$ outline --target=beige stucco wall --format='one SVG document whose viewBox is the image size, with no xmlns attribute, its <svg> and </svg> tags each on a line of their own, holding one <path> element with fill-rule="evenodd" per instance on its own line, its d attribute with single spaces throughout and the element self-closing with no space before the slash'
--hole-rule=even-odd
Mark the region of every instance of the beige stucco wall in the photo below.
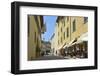
<svg viewBox="0 0 100 76">
<path fill-rule="evenodd" d="M 72 26 L 71 31 L 71 40 L 75 39 L 75 38 L 79 37 L 83 34 L 87 32 L 88 32 L 88 26 L 86 22 L 84 25 L 84 17 L 71 17 L 71 28 Z M 72 30 L 73 26 L 72 25 L 74 19 L 76 22 L 76 31 L 74 33 Z"/>
<path fill-rule="evenodd" d="M 39 53 L 37 50 L 37 48 L 41 48 L 41 32 L 39 32 L 38 27 L 36 26 L 38 26 L 35 20 L 34 16 L 29 16 L 30 20 L 29 18 L 29 30 L 30 28 L 29 32 L 28 43 L 28 60 L 32 60 L 39 56 L 40 51 Z M 41 29 L 40 25 L 40 21 L 39 22 L 39 26 Z M 38 16 L 38 20 L 40 20 L 39 18 Z M 36 35 L 35 36 L 35 34 L 36 34 Z"/>
<path fill-rule="evenodd" d="M 88 32 L 88 22 L 87 23 L 84 23 L 84 17 L 81 16 L 81 17 L 80 16 L 66 16 L 66 17 L 63 17 L 63 20 L 59 19 L 59 21 L 57 22 L 58 23 L 58 25 L 56 25 L 55 29 L 58 30 L 54 33 L 57 34 L 58 36 L 57 37 L 56 40 L 54 40 L 55 42 L 54 43 L 56 43 L 55 46 L 57 46 L 57 48 L 60 48 L 62 45 L 64 45 L 64 44 L 69 44 L 73 39 L 78 38 L 80 36 L 85 33 Z M 73 29 L 73 22 L 74 20 L 76 21 L 76 30 L 73 32 L 72 28 Z M 69 28 L 69 36 L 67 37 L 67 28 Z M 64 32 L 65 32 L 65 38 L 64 38 Z M 62 32 L 61 32 L 61 28 L 62 28 Z M 64 26 L 64 23 L 65 23 L 65 26 Z M 59 35 L 58 35 L 58 32 L 59 32 Z M 62 41 L 61 41 L 61 38 L 62 38 Z M 59 41 L 59 44 L 58 44 L 58 41 Z M 69 19 L 67 17 L 69 17 Z M 56 36 L 56 35 L 55 35 Z M 57 41 L 57 42 L 56 41 Z M 56 47 L 55 48 L 56 48 Z"/>
<path fill-rule="evenodd" d="M 70 34 L 71 36 L 70 31 L 70 27 L 71 29 L 70 24 L 70 18 L 71 18 L 70 16 L 68 21 L 67 17 L 65 17 L 65 22 L 64 20 L 65 24 L 65 28 L 64 26 L 65 31 L 64 31 L 66 35 L 65 36 L 64 43 L 67 43 L 67 45 L 70 41 Z M 67 28 L 69 28 L 69 36 L 67 38 Z"/>
</svg>

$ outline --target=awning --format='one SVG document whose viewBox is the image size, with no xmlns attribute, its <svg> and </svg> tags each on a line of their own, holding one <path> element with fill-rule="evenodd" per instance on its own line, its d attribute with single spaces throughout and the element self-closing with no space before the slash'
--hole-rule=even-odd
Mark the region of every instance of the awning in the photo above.
<svg viewBox="0 0 100 76">
<path fill-rule="evenodd" d="M 80 43 L 84 41 L 88 41 L 88 33 L 86 33 L 82 34 L 79 38 L 76 38 L 71 41 L 70 42 L 69 44 L 65 43 L 67 44 L 64 44 L 57 49 L 59 49 L 69 47 L 75 44 L 76 44 Z"/>
<path fill-rule="evenodd" d="M 58 48 L 58 50 L 62 49 L 65 44 L 62 45 Z"/>
<path fill-rule="evenodd" d="M 83 41 L 88 41 L 88 36 L 86 37 L 79 39 Z"/>
<path fill-rule="evenodd" d="M 68 47 L 69 47 L 76 42 L 77 39 L 76 38 L 72 40 L 67 46 Z"/>
<path fill-rule="evenodd" d="M 68 46 L 67 42 L 63 47 L 64 48 L 66 48 Z"/>
<path fill-rule="evenodd" d="M 85 41 L 88 41 L 88 36 L 86 32 L 85 34 L 84 34 L 78 38 L 76 42 L 73 43 L 69 46 L 73 46 L 72 45 L 81 43 Z"/>
<path fill-rule="evenodd" d="M 88 41 L 88 33 L 85 33 L 79 37 L 78 40 L 79 41 Z"/>
<path fill-rule="evenodd" d="M 74 38 L 68 45 L 71 45 L 75 40 Z"/>
<path fill-rule="evenodd" d="M 76 42 L 75 41 L 74 43 L 75 39 L 70 42 L 68 46 L 69 47 L 73 45 L 78 44 L 84 41 L 88 41 L 88 33 L 85 33 L 83 34 L 78 38 Z"/>
</svg>

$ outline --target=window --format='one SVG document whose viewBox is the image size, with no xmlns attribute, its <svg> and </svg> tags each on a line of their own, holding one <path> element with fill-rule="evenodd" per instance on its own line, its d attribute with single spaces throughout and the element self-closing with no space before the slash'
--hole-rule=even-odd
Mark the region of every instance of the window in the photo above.
<svg viewBox="0 0 100 76">
<path fill-rule="evenodd" d="M 87 21 L 88 23 L 88 17 L 84 17 L 84 25 Z"/>
<path fill-rule="evenodd" d="M 36 35 L 36 31 L 35 33 L 35 37 L 34 35 L 35 40 L 34 38 L 35 42 L 37 42 L 36 38 L 37 40 Z"/>
<path fill-rule="evenodd" d="M 67 17 L 67 21 L 69 21 L 69 17 Z"/>
<path fill-rule="evenodd" d="M 65 32 L 63 32 L 63 37 L 65 40 Z"/>
<path fill-rule="evenodd" d="M 65 28 L 65 24 L 66 20 L 64 20 L 64 26 Z"/>
<path fill-rule="evenodd" d="M 58 28 L 59 26 L 59 21 L 58 23 Z"/>
<path fill-rule="evenodd" d="M 62 33 L 62 29 L 61 27 L 61 31 Z"/>
<path fill-rule="evenodd" d="M 61 38 L 61 44 L 62 42 L 62 36 Z"/>
<path fill-rule="evenodd" d="M 61 19 L 62 25 L 63 23 L 63 19 Z"/>
<path fill-rule="evenodd" d="M 34 16 L 35 21 L 37 25 L 39 25 L 38 16 Z"/>
<path fill-rule="evenodd" d="M 63 18 L 62 20 L 62 24 L 65 28 L 65 18 Z"/>
<path fill-rule="evenodd" d="M 69 37 L 69 28 L 67 28 L 67 37 Z"/>
<path fill-rule="evenodd" d="M 76 30 L 76 21 L 74 19 L 73 24 L 73 32 L 77 31 Z"/>
</svg>

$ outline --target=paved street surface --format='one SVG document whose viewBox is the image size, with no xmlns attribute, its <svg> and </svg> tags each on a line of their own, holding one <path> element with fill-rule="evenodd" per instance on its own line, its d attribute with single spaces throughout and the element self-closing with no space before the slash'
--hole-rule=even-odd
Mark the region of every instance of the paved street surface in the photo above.
<svg viewBox="0 0 100 76">
<path fill-rule="evenodd" d="M 65 58 L 57 56 L 45 55 L 45 56 L 37 58 L 36 60 L 50 60 L 61 59 L 65 59 Z"/>
</svg>

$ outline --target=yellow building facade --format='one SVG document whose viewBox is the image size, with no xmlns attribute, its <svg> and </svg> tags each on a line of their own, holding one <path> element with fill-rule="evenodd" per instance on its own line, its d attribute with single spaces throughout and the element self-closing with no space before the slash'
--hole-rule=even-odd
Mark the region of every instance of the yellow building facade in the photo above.
<svg viewBox="0 0 100 76">
<path fill-rule="evenodd" d="M 45 32 L 43 30 L 44 25 L 43 24 L 43 17 L 41 16 L 28 15 L 28 60 L 32 60 L 42 55 L 40 54 L 41 52 L 41 33 Z"/>
<path fill-rule="evenodd" d="M 88 18 L 86 17 L 71 17 L 71 27 L 72 25 L 71 34 L 71 40 L 76 39 L 74 38 L 78 38 L 82 35 L 88 32 L 88 22 L 84 20 L 86 19 L 84 18 Z M 75 26 L 75 31 L 74 29 Z"/>
<path fill-rule="evenodd" d="M 88 28 L 88 18 L 87 17 L 77 16 L 58 16 L 56 23 L 57 21 L 57 25 L 55 27 L 56 31 L 55 32 L 55 36 L 57 33 L 57 38 L 54 40 L 56 44 L 54 45 L 57 47 L 55 47 L 58 52 L 60 50 L 61 52 L 61 49 L 67 47 L 73 43 L 73 41 L 78 40 L 82 35 L 82 38 L 85 33 L 87 37 L 88 35 L 87 36 Z"/>
<path fill-rule="evenodd" d="M 52 36 L 50 41 L 51 43 L 51 48 L 52 52 L 56 57 L 59 53 L 60 52 L 56 49 L 58 49 L 58 44 L 57 46 L 58 42 L 58 23 L 56 23 L 56 24 L 53 35 Z"/>
</svg>

